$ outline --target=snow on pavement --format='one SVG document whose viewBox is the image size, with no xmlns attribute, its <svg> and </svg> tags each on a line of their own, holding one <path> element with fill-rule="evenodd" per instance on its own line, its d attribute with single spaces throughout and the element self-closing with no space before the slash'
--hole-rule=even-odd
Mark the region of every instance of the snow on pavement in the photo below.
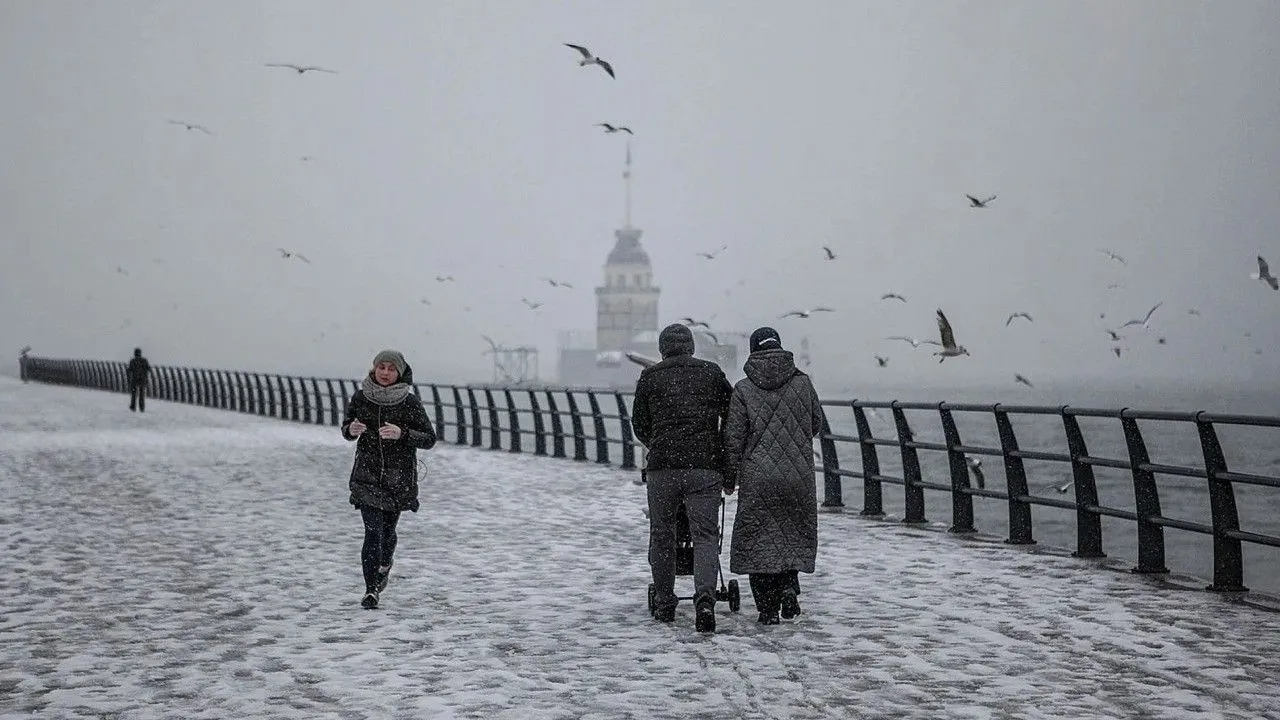
<svg viewBox="0 0 1280 720">
<path fill-rule="evenodd" d="M 0 539 L 5 559 L 0 574 L 0 716 L 160 718 L 830 718 L 1280 718 L 1279 615 L 1205 593 L 1172 588 L 1089 562 L 843 514 L 822 514 L 819 572 L 802 576 L 804 615 L 778 626 L 759 627 L 746 585 L 740 614 L 718 605 L 718 634 L 697 636 L 689 603 L 682 603 L 672 627 L 653 622 L 646 609 L 644 489 L 617 468 L 443 445 L 426 452 L 421 513 L 403 515 L 395 570 L 379 611 L 360 609 L 359 515 L 347 502 L 346 479 L 354 449 L 332 429 L 153 401 L 144 415 L 129 413 L 125 396 L 0 380 Z M 680 577 L 677 590 L 688 595 L 691 579 Z"/>
</svg>

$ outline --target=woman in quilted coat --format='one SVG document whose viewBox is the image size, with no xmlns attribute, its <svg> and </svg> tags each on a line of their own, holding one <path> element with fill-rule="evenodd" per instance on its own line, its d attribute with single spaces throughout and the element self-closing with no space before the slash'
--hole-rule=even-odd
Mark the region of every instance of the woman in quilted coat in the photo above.
<svg viewBox="0 0 1280 720">
<path fill-rule="evenodd" d="M 725 431 L 726 455 L 726 493 L 740 488 L 730 550 L 730 572 L 748 575 L 760 623 L 777 624 L 780 616 L 790 619 L 800 614 L 798 572 L 813 573 L 817 548 L 817 499 L 812 442 L 824 425 L 824 414 L 809 376 L 795 367 L 793 353 L 783 349 L 777 331 L 763 326 L 751 334 L 749 356 L 744 366 L 745 377 L 734 386 Z"/>
</svg>

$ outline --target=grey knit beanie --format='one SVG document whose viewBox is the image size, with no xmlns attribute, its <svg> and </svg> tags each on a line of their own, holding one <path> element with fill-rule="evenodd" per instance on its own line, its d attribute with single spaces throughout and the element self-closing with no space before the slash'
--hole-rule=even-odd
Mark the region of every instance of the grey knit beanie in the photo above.
<svg viewBox="0 0 1280 720">
<path fill-rule="evenodd" d="M 389 362 L 395 365 L 400 376 L 404 375 L 407 367 L 407 363 L 403 355 L 398 351 L 390 349 L 385 349 L 376 354 L 372 362 L 375 367 L 380 363 L 385 362 Z"/>
</svg>

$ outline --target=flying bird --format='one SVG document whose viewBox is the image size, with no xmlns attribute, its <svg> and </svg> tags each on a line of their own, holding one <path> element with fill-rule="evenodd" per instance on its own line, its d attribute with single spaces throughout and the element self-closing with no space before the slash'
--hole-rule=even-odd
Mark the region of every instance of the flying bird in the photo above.
<svg viewBox="0 0 1280 720">
<path fill-rule="evenodd" d="M 709 252 L 700 252 L 696 253 L 697 255 L 707 259 L 712 260 L 716 258 L 720 253 L 727 249 L 727 245 L 723 245 L 715 251 Z"/>
<path fill-rule="evenodd" d="M 564 43 L 565 46 L 575 49 L 583 56 L 579 62 L 579 66 L 596 65 L 600 66 L 611 78 L 617 78 L 611 65 L 606 61 L 593 55 L 587 48 L 582 46 L 568 43 Z"/>
<path fill-rule="evenodd" d="M 912 345 L 913 348 L 918 348 L 921 344 L 936 345 L 940 346 L 940 342 L 929 340 L 921 340 L 906 336 L 892 336 L 884 338 L 891 340 L 901 340 L 907 342 Z"/>
<path fill-rule="evenodd" d="M 1195 316 L 1200 316 L 1201 312 L 1196 308 L 1192 308 L 1188 310 L 1188 314 Z"/>
<path fill-rule="evenodd" d="M 709 330 L 703 329 L 699 329 L 697 332 L 702 335 L 709 337 L 716 346 L 719 346 L 720 344 L 716 335 Z"/>
<path fill-rule="evenodd" d="M 1122 328 L 1132 326 L 1139 325 L 1145 329 L 1149 328 L 1149 322 L 1154 312 L 1163 304 L 1163 300 L 1150 309 L 1142 320 L 1132 319 L 1123 323 L 1120 327 Z"/>
<path fill-rule="evenodd" d="M 633 362 L 646 368 L 658 363 L 658 359 L 633 351 L 625 351 L 624 355 Z"/>
<path fill-rule="evenodd" d="M 1122 351 L 1121 347 L 1117 346 L 1116 346 L 1112 348 L 1112 350 L 1116 357 L 1120 357 Z"/>
<path fill-rule="evenodd" d="M 699 327 L 710 329 L 710 325 L 705 322 L 695 320 L 690 317 L 684 317 L 680 319 L 680 323 L 692 328 Z"/>
<path fill-rule="evenodd" d="M 299 253 L 287 250 L 283 248 L 277 248 L 278 252 L 281 252 L 281 259 L 287 259 L 295 257 L 299 260 L 311 264 L 311 262 L 306 257 Z"/>
<path fill-rule="evenodd" d="M 836 255 L 830 247 L 824 245 L 822 248 L 826 256 L 826 260 L 834 260 L 836 257 Z"/>
<path fill-rule="evenodd" d="M 288 68 L 294 70 L 300 75 L 313 71 L 316 72 L 322 72 L 332 74 L 338 74 L 336 71 L 318 66 L 310 65 L 306 66 L 302 66 L 286 63 L 269 63 L 264 65 L 265 67 L 282 68 Z"/>
<path fill-rule="evenodd" d="M 539 302 L 531 302 L 525 298 L 521 298 L 522 302 L 531 310 L 535 310 L 542 306 L 543 303 Z"/>
<path fill-rule="evenodd" d="M 123 267 L 119 266 L 117 266 L 116 271 L 119 274 L 126 276 L 130 275 L 129 274 Z"/>
<path fill-rule="evenodd" d="M 561 287 L 573 289 L 572 285 L 566 282 L 560 281 L 547 277 L 539 278 L 549 283 L 553 287 Z"/>
<path fill-rule="evenodd" d="M 1268 264 L 1262 256 L 1257 256 L 1258 268 L 1258 272 L 1250 274 L 1250 278 L 1263 281 L 1267 284 L 1274 290 L 1280 290 L 1280 283 L 1275 276 L 1271 275 Z"/>
<path fill-rule="evenodd" d="M 1034 388 L 1033 384 L 1024 376 L 1020 374 L 1015 373 L 1015 382 L 1023 384 L 1030 388 Z"/>
<path fill-rule="evenodd" d="M 1126 260 L 1123 257 L 1108 249 L 1102 248 L 1098 248 L 1098 251 L 1103 253 L 1107 255 L 1109 259 L 1114 260 L 1122 264 L 1127 264 Z"/>
<path fill-rule="evenodd" d="M 481 336 L 489 346 L 490 349 L 481 354 L 489 354 L 495 352 L 499 349 L 497 343 L 493 339 L 483 333 Z"/>
<path fill-rule="evenodd" d="M 179 125 L 184 126 L 187 131 L 196 130 L 212 136 L 214 134 L 206 127 L 201 125 L 178 120 L 169 120 L 168 123 L 174 125 Z"/>
<path fill-rule="evenodd" d="M 890 292 L 891 293 L 886 293 L 881 296 L 880 300 L 892 299 L 896 299 L 902 302 L 907 302 L 906 298 L 898 294 Z"/>
<path fill-rule="evenodd" d="M 625 132 L 631 135 L 635 134 L 629 127 L 623 126 L 615 126 L 609 123 L 597 123 L 596 126 L 604 128 L 605 134 L 610 134 L 620 132 Z"/>
<path fill-rule="evenodd" d="M 1033 318 L 1029 314 L 1025 312 L 1014 312 L 1008 316 L 1006 323 L 1006 328 L 1011 324 L 1013 320 L 1019 317 L 1025 318 L 1028 322 L 1034 322 Z"/>
<path fill-rule="evenodd" d="M 420 298 L 420 303 L 425 306 L 429 306 L 432 304 L 431 303 L 427 298 L 423 297 L 424 298 Z"/>
<path fill-rule="evenodd" d="M 940 357 L 939 363 L 942 363 L 948 357 L 955 357 L 961 355 L 969 355 L 968 350 L 963 346 L 956 344 L 952 327 L 941 309 L 936 309 L 937 321 L 941 338 L 942 351 L 932 354 Z"/>
<path fill-rule="evenodd" d="M 886 367 L 888 363 L 889 358 L 883 356 L 873 355 L 877 363 L 878 367 Z"/>
<path fill-rule="evenodd" d="M 434 279 L 438 282 L 454 281 L 454 277 L 451 275 L 446 275 L 444 276 L 440 275 L 436 275 Z"/>
<path fill-rule="evenodd" d="M 1167 344 L 1167 339 L 1164 337 L 1160 337 L 1157 339 L 1157 343 L 1161 345 Z"/>
<path fill-rule="evenodd" d="M 1103 330 L 1110 335 L 1112 341 L 1118 342 L 1122 337 L 1115 330 L 1107 329 Z"/>
<path fill-rule="evenodd" d="M 778 318 L 780 319 L 792 316 L 796 316 L 802 318 L 808 318 L 812 313 L 819 312 L 834 312 L 834 309 L 827 307 L 818 307 L 808 310 L 794 310 L 784 314 Z"/>
<path fill-rule="evenodd" d="M 1123 286 L 1119 283 L 1112 283 L 1107 286 L 1107 289 L 1119 289 Z"/>
<path fill-rule="evenodd" d="M 980 200 L 974 196 L 966 194 L 966 196 L 971 203 L 970 208 L 986 208 L 989 202 L 993 201 L 998 196 L 993 195 L 985 199 Z"/>
<path fill-rule="evenodd" d="M 985 475 L 981 468 L 982 463 L 980 458 L 971 458 L 966 456 L 967 465 L 977 485 L 978 489 L 985 489 Z"/>
</svg>

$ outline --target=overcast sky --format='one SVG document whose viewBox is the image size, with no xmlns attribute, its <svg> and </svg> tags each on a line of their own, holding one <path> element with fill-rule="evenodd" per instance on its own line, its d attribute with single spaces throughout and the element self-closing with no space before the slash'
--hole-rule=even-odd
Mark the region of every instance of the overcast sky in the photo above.
<svg viewBox="0 0 1280 720">
<path fill-rule="evenodd" d="M 488 379 L 482 332 L 510 345 L 538 345 L 543 377 L 554 375 L 557 330 L 593 328 L 602 264 L 623 219 L 623 135 L 604 135 L 594 122 L 634 127 L 634 215 L 662 291 L 660 323 L 690 314 L 732 331 L 773 324 L 789 347 L 810 337 L 813 373 L 839 385 L 882 379 L 946 384 L 1008 378 L 1168 376 L 1274 384 L 1280 364 L 1280 294 L 1249 278 L 1261 253 L 1280 271 L 1280 8 L 1273 0 L 1218 2 L 856 2 L 670 1 L 498 2 L 54 2 L 12 0 L 0 4 L 0 158 L 0 342 L 43 355 L 124 359 L 140 344 L 154 363 L 358 375 L 382 346 L 403 349 L 421 380 Z M 935 338 L 938 306 L 973 355 L 942 364 L 888 335 Z M 1148 330 L 1127 328 L 1117 359 L 1105 331 L 1161 302 Z M 578 63 L 565 41 L 586 45 L 614 64 L 618 79 Z M 263 63 L 320 64 L 340 74 L 298 74 Z M 785 311 L 819 305 L 838 309 L 806 320 L 777 319 Z M 998 196 L 987 209 L 969 209 L 965 194 Z M 277 246 L 303 253 L 312 263 L 281 259 Z M 1004 324 L 1013 311 L 1028 311 L 1036 322 Z M 574 289 L 551 288 L 540 275 L 572 282 Z M 693 253 L 729 246 L 712 262 Z M 1110 261 L 1098 248 L 1114 249 L 1129 263 Z M 169 122 L 204 124 L 211 136 Z M 878 299 L 892 290 L 909 302 Z"/>
</svg>

